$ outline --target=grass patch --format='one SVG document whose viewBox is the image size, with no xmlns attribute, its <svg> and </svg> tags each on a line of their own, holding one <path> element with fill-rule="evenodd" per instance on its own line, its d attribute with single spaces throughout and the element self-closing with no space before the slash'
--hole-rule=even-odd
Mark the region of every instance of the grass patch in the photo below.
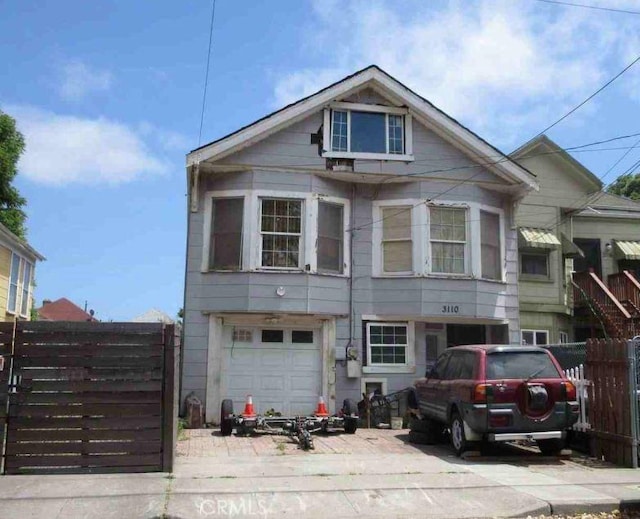
<svg viewBox="0 0 640 519">
<path fill-rule="evenodd" d="M 186 420 L 182 418 L 178 418 L 178 422 L 177 427 L 178 428 L 177 435 L 178 441 L 183 441 L 188 439 L 187 433 L 186 432 L 186 428 L 187 422 Z"/>
</svg>

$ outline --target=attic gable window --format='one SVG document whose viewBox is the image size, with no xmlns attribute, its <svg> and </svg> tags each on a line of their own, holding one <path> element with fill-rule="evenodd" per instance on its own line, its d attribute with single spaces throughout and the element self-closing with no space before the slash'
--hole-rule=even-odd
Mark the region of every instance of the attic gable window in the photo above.
<svg viewBox="0 0 640 519">
<path fill-rule="evenodd" d="M 412 117 L 405 108 L 347 103 L 336 103 L 325 111 L 325 130 L 324 142 L 328 143 L 328 149 L 324 149 L 323 156 L 329 158 L 345 158 L 381 160 L 393 160 L 412 161 Z"/>
</svg>

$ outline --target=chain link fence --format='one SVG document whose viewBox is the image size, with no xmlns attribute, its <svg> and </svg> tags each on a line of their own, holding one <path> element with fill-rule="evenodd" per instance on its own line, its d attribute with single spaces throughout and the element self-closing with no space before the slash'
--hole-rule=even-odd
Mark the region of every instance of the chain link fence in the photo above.
<svg viewBox="0 0 640 519">
<path fill-rule="evenodd" d="M 554 356 L 563 370 L 574 368 L 586 364 L 586 342 L 578 342 L 574 343 L 562 343 L 545 345 L 544 347 L 550 351 Z"/>
</svg>

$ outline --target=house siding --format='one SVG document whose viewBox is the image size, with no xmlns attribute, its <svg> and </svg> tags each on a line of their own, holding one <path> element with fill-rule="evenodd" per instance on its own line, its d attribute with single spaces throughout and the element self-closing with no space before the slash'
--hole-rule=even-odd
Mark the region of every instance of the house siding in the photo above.
<svg viewBox="0 0 640 519">
<path fill-rule="evenodd" d="M 198 212 L 190 212 L 186 272 L 183 397 L 193 390 L 203 401 L 207 395 L 207 373 L 216 373 L 216 366 L 207 366 L 215 358 L 209 351 L 210 317 L 229 314 L 264 315 L 275 313 L 308 315 L 335 322 L 335 333 L 329 357 L 331 377 L 335 375 L 335 401 L 329 402 L 331 407 L 340 406 L 344 398 L 361 399 L 361 379 L 347 379 L 345 353 L 350 343 L 358 348 L 363 358 L 363 316 L 376 316 L 380 319 L 415 321 L 415 368 L 409 373 L 364 374 L 362 378 L 385 378 L 389 392 L 406 387 L 425 372 L 426 365 L 423 321 L 444 322 L 442 306 L 459 305 L 459 313 L 447 319 L 459 323 L 508 324 L 509 340 L 517 341 L 519 337 L 517 270 L 517 236 L 512 224 L 511 195 L 487 189 L 492 186 L 505 186 L 505 181 L 478 165 L 452 145 L 413 119 L 413 140 L 414 162 L 355 160 L 354 172 L 330 178 L 333 172 L 326 169 L 326 160 L 318 155 L 318 146 L 310 144 L 310 135 L 318 132 L 323 122 L 321 111 L 246 148 L 216 162 L 216 166 L 233 166 L 247 169 L 203 174 L 199 190 Z M 350 278 L 305 272 L 289 273 L 261 272 L 202 272 L 205 219 L 204 210 L 207 193 L 233 190 L 262 190 L 284 193 L 321 194 L 350 200 L 352 237 Z M 373 202 L 395 199 L 440 199 L 452 202 L 472 202 L 502 211 L 505 282 L 497 282 L 467 278 L 439 278 L 424 276 L 393 278 L 374 277 L 372 232 Z M 403 181 L 368 183 L 358 173 L 378 174 L 385 177 L 406 176 Z M 363 92 L 357 102 L 380 102 L 375 92 Z M 286 297 L 278 297 L 275 289 L 281 286 L 286 288 Z M 414 178 L 421 174 L 428 175 L 428 180 Z M 352 323 L 348 316 L 352 308 Z"/>
</svg>

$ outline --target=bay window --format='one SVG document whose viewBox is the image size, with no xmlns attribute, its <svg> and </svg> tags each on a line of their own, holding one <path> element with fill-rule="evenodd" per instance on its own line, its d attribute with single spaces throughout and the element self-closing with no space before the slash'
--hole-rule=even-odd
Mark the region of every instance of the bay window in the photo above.
<svg viewBox="0 0 640 519">
<path fill-rule="evenodd" d="M 343 256 L 344 242 L 344 218 L 343 214 L 344 210 L 342 205 L 320 201 L 318 205 L 318 270 L 321 271 L 337 273 L 343 273 L 344 269 L 344 260 Z"/>
<path fill-rule="evenodd" d="M 243 212 L 244 198 L 220 198 L 212 200 L 211 225 L 209 256 L 209 268 L 223 270 L 242 270 L 242 240 Z"/>
<path fill-rule="evenodd" d="M 261 237 L 261 266 L 272 268 L 300 268 L 302 225 L 302 208 L 303 204 L 302 200 L 286 199 L 261 199 L 261 225 L 260 229 Z"/>
<path fill-rule="evenodd" d="M 218 271 L 291 271 L 340 275 L 349 275 L 350 242 L 347 230 L 350 224 L 349 201 L 346 199 L 312 193 L 284 192 L 265 190 L 228 190 L 208 192 L 205 199 L 205 214 L 203 225 L 202 257 L 199 270 L 203 273 Z"/>
<path fill-rule="evenodd" d="M 467 237 L 466 220 L 466 208 L 429 207 L 430 223 L 431 272 L 435 273 L 466 274 L 466 266 L 465 253 Z"/>
<path fill-rule="evenodd" d="M 491 212 L 480 210 L 481 267 L 482 279 L 502 280 L 502 271 L 500 218 L 498 214 Z"/>
<path fill-rule="evenodd" d="M 412 257 L 413 252 L 412 229 L 412 206 L 396 206 L 382 208 L 382 260 L 383 272 L 388 273 L 411 273 L 413 270 Z"/>
</svg>

